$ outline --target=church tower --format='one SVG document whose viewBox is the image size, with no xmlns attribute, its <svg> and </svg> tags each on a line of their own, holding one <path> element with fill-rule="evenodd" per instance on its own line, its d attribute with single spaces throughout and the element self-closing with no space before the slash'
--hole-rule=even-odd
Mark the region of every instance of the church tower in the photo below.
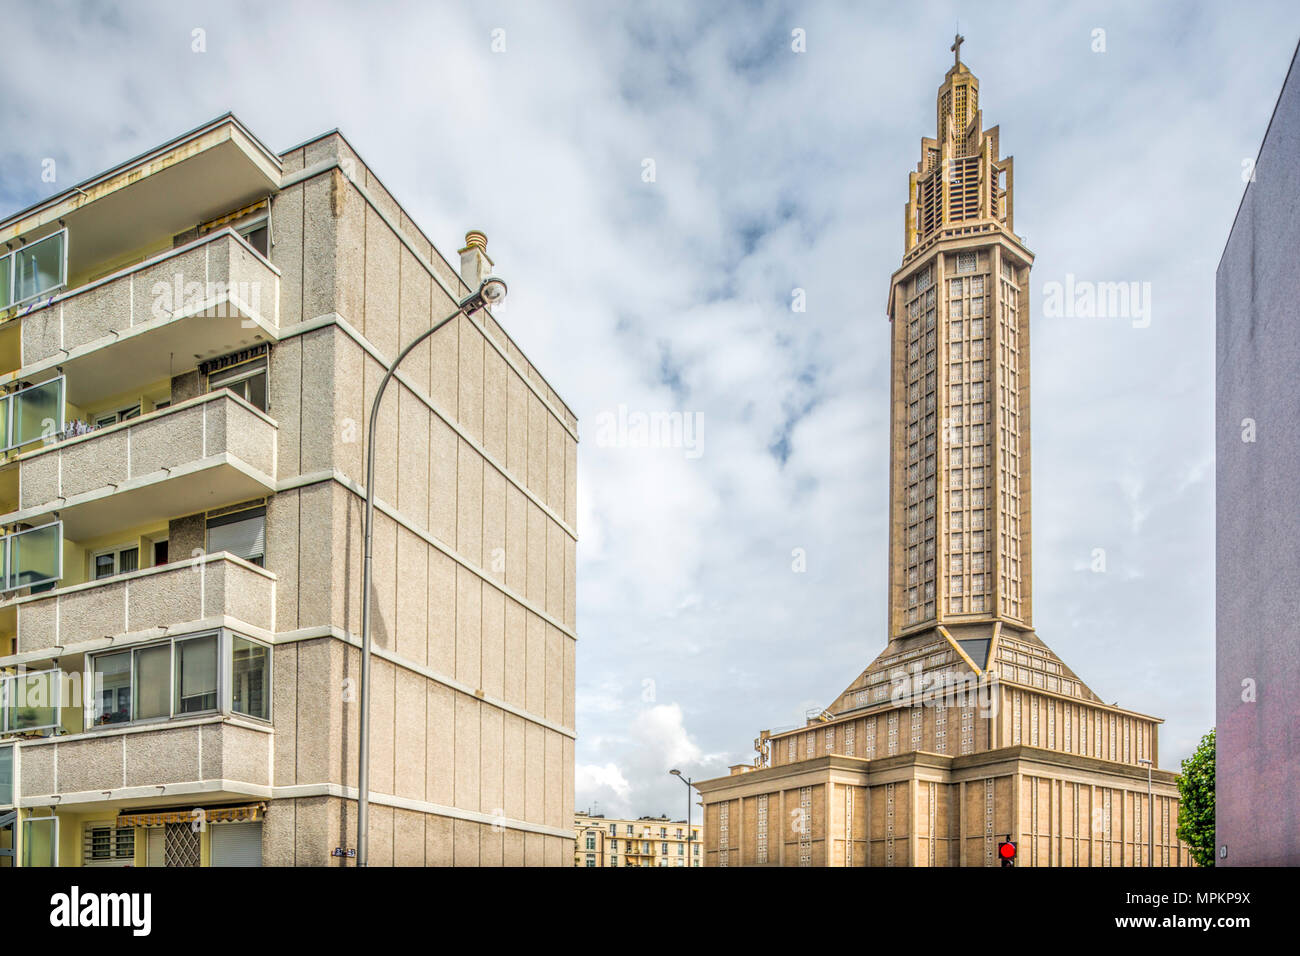
<svg viewBox="0 0 1300 956">
<path fill-rule="evenodd" d="M 1029 335 L 1028 278 L 1033 256 L 1013 231 L 1012 159 L 999 157 L 998 128 L 984 129 L 978 80 L 960 59 L 961 37 L 953 45 L 955 60 L 937 94 L 936 138 L 923 138 L 917 170 L 909 174 L 903 263 L 891 279 L 888 311 L 892 332 L 889 632 L 893 638 L 942 624 L 971 639 L 990 636 L 994 621 L 1030 627 Z"/>
<path fill-rule="evenodd" d="M 1158 768 L 1158 718 L 1104 701 L 1038 637 L 1032 622 L 1029 421 L 1029 273 L 1034 257 L 1012 228 L 1012 160 L 999 156 L 998 127 L 984 128 L 977 79 L 960 59 L 961 36 L 950 47 L 956 57 L 937 93 L 936 137 L 922 139 L 920 163 L 908 179 L 903 260 L 889 282 L 891 401 L 889 614 L 885 648 L 826 708 L 809 711 L 803 724 L 760 732 L 753 764 L 735 765 L 729 776 L 695 783 L 705 805 L 705 866 L 996 866 L 1004 840 L 1017 846 L 1017 866 L 1180 866 L 1191 860 L 1179 838 L 1177 774 Z"/>
</svg>

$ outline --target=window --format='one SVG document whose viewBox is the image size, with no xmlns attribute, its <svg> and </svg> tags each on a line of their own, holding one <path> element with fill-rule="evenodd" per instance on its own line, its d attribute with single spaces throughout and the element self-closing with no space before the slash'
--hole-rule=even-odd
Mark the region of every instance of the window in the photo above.
<svg viewBox="0 0 1300 956">
<path fill-rule="evenodd" d="M 95 428 L 103 428 L 139 417 L 141 413 L 141 406 L 137 404 L 130 407 L 102 414 L 95 417 Z"/>
<path fill-rule="evenodd" d="M 596 846 L 595 843 L 595 839 L 594 835 L 588 834 L 586 837 L 586 850 L 595 850 Z"/>
<path fill-rule="evenodd" d="M 228 552 L 259 566 L 263 565 L 265 545 L 265 507 L 260 507 L 208 519 L 207 525 L 208 553 Z"/>
<path fill-rule="evenodd" d="M 170 717 L 171 701 L 169 693 L 169 679 L 172 667 L 172 650 L 170 644 L 161 644 L 133 650 L 136 678 L 133 682 L 133 719 L 142 720 Z"/>
<path fill-rule="evenodd" d="M 83 846 L 82 865 L 87 866 L 130 866 L 134 864 L 134 828 L 109 825 L 87 825 L 83 832 Z"/>
<path fill-rule="evenodd" d="M 92 554 L 91 564 L 92 580 L 98 580 L 118 574 L 127 573 L 137 570 L 139 565 L 139 547 L 120 547 Z"/>
<path fill-rule="evenodd" d="M 271 658 L 268 647 L 227 631 L 158 642 L 92 656 L 86 668 L 93 688 L 94 705 L 89 726 L 163 719 L 186 715 L 221 711 L 241 714 L 264 720 L 270 720 Z"/>
<path fill-rule="evenodd" d="M 269 648 L 238 636 L 233 636 L 231 673 L 232 689 L 232 711 L 264 720 L 270 720 L 269 697 L 271 657 Z"/>
<path fill-rule="evenodd" d="M 596 866 L 595 855 L 587 855 L 586 860 L 586 867 L 593 868 Z"/>
<path fill-rule="evenodd" d="M 54 292 L 66 284 L 67 264 L 67 231 L 62 230 L 26 245 L 0 258 L 0 309 L 23 304 Z"/>
<path fill-rule="evenodd" d="M 253 406 L 263 411 L 267 410 L 267 365 L 266 356 L 261 357 L 211 373 L 208 377 L 209 392 L 214 392 L 226 387 Z"/>
<path fill-rule="evenodd" d="M 668 843 L 664 842 L 661 845 L 661 854 L 667 855 L 668 851 Z"/>
<path fill-rule="evenodd" d="M 957 273 L 966 273 L 975 272 L 977 265 L 977 254 L 972 251 L 967 253 L 958 253 L 956 269 Z"/>
<path fill-rule="evenodd" d="M 176 687 L 175 691 L 176 713 L 181 714 L 217 710 L 217 635 L 211 635 L 179 642 L 175 646 L 176 655 L 175 668 Z"/>
<path fill-rule="evenodd" d="M 131 651 L 96 656 L 93 661 L 92 676 L 96 704 L 93 718 L 96 725 L 126 722 L 131 719 Z"/>
<path fill-rule="evenodd" d="M 11 806 L 13 802 L 13 746 L 0 747 L 0 807 Z"/>
<path fill-rule="evenodd" d="M 268 216 L 238 229 L 238 234 L 242 237 L 264 258 L 269 259 L 269 244 L 270 224 Z"/>
</svg>

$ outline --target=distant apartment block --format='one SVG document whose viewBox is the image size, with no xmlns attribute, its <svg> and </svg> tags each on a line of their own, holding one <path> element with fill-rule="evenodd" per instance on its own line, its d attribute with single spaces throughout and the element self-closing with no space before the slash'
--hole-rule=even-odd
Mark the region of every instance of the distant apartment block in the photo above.
<svg viewBox="0 0 1300 956">
<path fill-rule="evenodd" d="M 484 236 L 472 232 L 453 269 L 337 131 L 276 155 L 229 114 L 0 222 L 0 865 L 349 865 L 356 838 L 364 454 L 370 400 L 385 369 L 407 342 L 456 309 L 490 267 Z M 369 859 L 373 865 L 567 865 L 572 858 L 577 418 L 487 310 L 451 323 L 408 357 L 386 394 L 378 429 Z"/>
<path fill-rule="evenodd" d="M 573 866 L 580 867 L 698 867 L 702 865 L 701 833 L 699 826 L 689 826 L 685 820 L 671 820 L 666 817 L 642 817 L 635 820 L 607 818 L 603 815 L 586 812 L 573 815 L 576 838 Z"/>
</svg>

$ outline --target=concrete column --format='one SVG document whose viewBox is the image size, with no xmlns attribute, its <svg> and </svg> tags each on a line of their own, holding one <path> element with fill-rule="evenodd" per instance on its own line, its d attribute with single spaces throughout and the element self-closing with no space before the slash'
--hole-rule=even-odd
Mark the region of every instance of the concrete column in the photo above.
<svg viewBox="0 0 1300 956">
<path fill-rule="evenodd" d="M 737 800 L 738 808 L 737 845 L 737 855 L 736 866 L 745 866 L 744 852 L 745 854 L 745 832 L 744 828 L 745 812 L 745 798 L 741 797 Z"/>
</svg>

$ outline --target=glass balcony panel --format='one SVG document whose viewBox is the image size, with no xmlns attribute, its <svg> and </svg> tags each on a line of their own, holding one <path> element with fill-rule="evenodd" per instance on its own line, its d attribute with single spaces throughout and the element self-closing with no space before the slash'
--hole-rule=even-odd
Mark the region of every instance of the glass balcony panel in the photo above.
<svg viewBox="0 0 1300 956">
<path fill-rule="evenodd" d="M 5 588 L 9 590 L 57 581 L 61 576 L 62 540 L 62 523 L 56 522 L 50 524 L 20 532 L 10 536 L 8 542 L 8 563 Z"/>
<path fill-rule="evenodd" d="M 59 377 L 46 382 L 23 390 L 14 394 L 10 399 L 13 404 L 13 426 L 12 445 L 18 446 L 44 438 L 53 438 L 64 430 L 64 379 Z"/>
<path fill-rule="evenodd" d="M 11 294 L 11 272 L 13 265 L 12 255 L 0 256 L 0 310 L 6 309 L 12 301 Z"/>
<path fill-rule="evenodd" d="M 11 806 L 13 802 L 13 758 L 14 746 L 1 746 L 0 751 L 0 807 Z"/>
<path fill-rule="evenodd" d="M 13 301 L 18 304 L 54 291 L 66 283 L 66 232 L 59 232 L 17 250 L 13 254 L 14 261 L 13 274 Z"/>
<path fill-rule="evenodd" d="M 59 670 L 12 675 L 3 679 L 3 718 L 0 722 L 6 733 L 20 733 L 57 727 L 59 723 Z"/>
<path fill-rule="evenodd" d="M 53 816 L 23 820 L 23 867 L 52 867 L 56 865 L 57 857 L 57 821 Z"/>
</svg>

